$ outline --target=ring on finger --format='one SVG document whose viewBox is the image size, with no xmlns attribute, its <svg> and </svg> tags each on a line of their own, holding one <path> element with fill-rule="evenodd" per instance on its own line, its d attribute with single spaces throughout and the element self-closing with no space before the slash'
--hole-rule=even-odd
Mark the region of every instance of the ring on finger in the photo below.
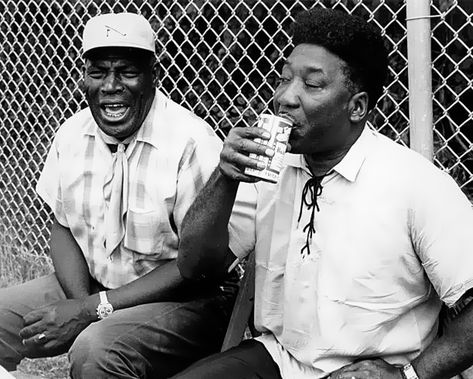
<svg viewBox="0 0 473 379">
<path fill-rule="evenodd" d="M 41 333 L 37 335 L 37 340 L 40 341 L 41 341 L 46 338 L 46 335 L 43 333 Z"/>
</svg>

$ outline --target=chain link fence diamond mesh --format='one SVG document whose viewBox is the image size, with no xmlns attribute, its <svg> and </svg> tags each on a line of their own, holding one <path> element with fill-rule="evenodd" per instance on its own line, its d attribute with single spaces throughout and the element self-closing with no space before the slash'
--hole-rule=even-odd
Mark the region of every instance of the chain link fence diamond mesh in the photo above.
<svg viewBox="0 0 473 379">
<path fill-rule="evenodd" d="M 326 1 L 212 0 L 147 0 L 85 1 L 81 0 L 0 0 L 0 92 L 0 246 L 12 253 L 27 252 L 42 256 L 46 255 L 51 214 L 35 193 L 34 189 L 53 136 L 59 125 L 75 112 L 86 106 L 81 88 L 81 35 L 84 24 L 90 17 L 100 13 L 127 11 L 143 14 L 151 23 L 156 32 L 161 68 L 160 89 L 210 123 L 222 138 L 233 125 L 251 125 L 259 113 L 271 108 L 271 100 L 276 78 L 284 57 L 291 48 L 288 33 L 290 23 L 297 12 L 315 6 L 341 8 L 374 22 L 382 32 L 390 48 L 390 78 L 384 94 L 371 118 L 371 125 L 402 144 L 409 144 L 406 12 L 406 4 L 400 0 L 330 0 Z M 435 163 L 450 173 L 469 196 L 473 195 L 473 93 L 471 81 L 473 68 L 472 50 L 473 38 L 471 1 L 434 0 L 431 5 L 432 21 L 432 36 Z"/>
</svg>

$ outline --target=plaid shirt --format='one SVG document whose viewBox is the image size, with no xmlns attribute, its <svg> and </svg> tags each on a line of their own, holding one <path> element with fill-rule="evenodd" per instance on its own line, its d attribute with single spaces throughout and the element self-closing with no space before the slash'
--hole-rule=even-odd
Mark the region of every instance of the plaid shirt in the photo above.
<svg viewBox="0 0 473 379">
<path fill-rule="evenodd" d="M 108 258 L 105 249 L 105 229 L 104 216 L 108 200 L 104 196 L 105 179 L 112 169 L 113 156 L 98 132 L 98 128 L 88 108 L 79 112 L 65 122 L 57 132 L 37 185 L 37 193 L 51 208 L 60 224 L 69 228 L 83 253 L 92 276 L 107 288 L 117 288 L 138 278 L 169 260 L 177 258 L 181 222 L 188 208 L 218 163 L 221 141 L 207 123 L 157 91 L 154 102 L 146 119 L 126 151 L 129 168 L 129 206 L 125 222 L 125 235 L 118 250 Z"/>
</svg>

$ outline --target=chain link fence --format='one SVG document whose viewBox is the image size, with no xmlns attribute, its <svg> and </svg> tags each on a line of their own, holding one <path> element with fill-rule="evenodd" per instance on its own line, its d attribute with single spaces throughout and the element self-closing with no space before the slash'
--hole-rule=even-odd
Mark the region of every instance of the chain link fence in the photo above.
<svg viewBox="0 0 473 379">
<path fill-rule="evenodd" d="M 409 141 L 406 5 L 402 0 L 340 0 L 316 1 L 294 0 L 289 1 L 249 0 L 116 0 L 112 1 L 58 0 L 0 0 L 0 177 L 0 246 L 14 253 L 24 251 L 43 257 L 47 252 L 48 230 L 51 215 L 36 195 L 34 189 L 53 135 L 61 123 L 75 112 L 86 106 L 81 88 L 81 35 L 84 24 L 90 17 L 99 13 L 129 11 L 143 14 L 151 23 L 156 32 L 161 66 L 160 88 L 174 99 L 208 121 L 223 138 L 232 125 L 251 125 L 257 115 L 270 107 L 276 77 L 282 63 L 282 58 L 291 48 L 288 39 L 289 25 L 298 11 L 318 5 L 346 9 L 377 24 L 386 38 L 390 51 L 390 81 L 370 121 L 381 132 L 406 145 Z M 469 196 L 473 199 L 473 61 L 472 57 L 473 33 L 472 23 L 473 1 L 434 0 L 431 5 L 432 39 L 435 163 L 453 176 Z"/>
</svg>

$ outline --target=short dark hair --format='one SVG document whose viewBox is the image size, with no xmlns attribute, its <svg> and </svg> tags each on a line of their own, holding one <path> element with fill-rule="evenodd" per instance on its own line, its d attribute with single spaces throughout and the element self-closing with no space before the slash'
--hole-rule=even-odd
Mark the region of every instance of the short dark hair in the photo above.
<svg viewBox="0 0 473 379">
<path fill-rule="evenodd" d="M 346 63 L 345 74 L 348 80 L 347 86 L 353 90 L 362 90 L 367 92 L 369 97 L 369 109 L 373 108 L 381 95 L 387 78 L 388 70 L 388 54 L 382 37 L 378 29 L 361 18 L 338 10 L 321 8 L 313 8 L 299 13 L 296 17 L 292 27 L 292 39 L 294 46 L 305 43 L 321 46 L 340 58 Z"/>
</svg>

